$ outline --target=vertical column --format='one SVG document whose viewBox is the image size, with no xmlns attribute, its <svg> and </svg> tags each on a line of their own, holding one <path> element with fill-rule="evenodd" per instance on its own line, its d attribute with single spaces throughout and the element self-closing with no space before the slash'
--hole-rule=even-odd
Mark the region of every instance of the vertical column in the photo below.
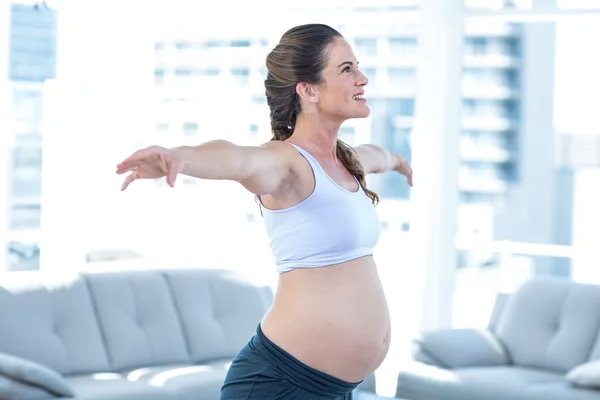
<svg viewBox="0 0 600 400">
<path fill-rule="evenodd" d="M 9 77 L 10 53 L 10 13 L 11 7 L 10 2 L 0 2 L 0 243 L 0 274 L 8 271 L 7 237 L 9 213 L 9 175 L 9 145 L 13 134 L 11 112 L 12 105 L 11 94 L 11 89 Z"/>
<path fill-rule="evenodd" d="M 600 234 L 600 211 L 598 207 L 600 203 L 600 193 L 598 189 L 600 182 L 600 168 L 590 168 L 581 169 L 575 173 L 574 192 L 572 238 L 574 255 L 571 266 L 571 278 L 576 281 L 593 284 L 600 284 L 600 250 L 598 246 L 598 238 Z"/>
<path fill-rule="evenodd" d="M 139 182 L 131 191 L 119 192 L 123 177 L 114 173 L 116 163 L 140 146 L 147 145 L 154 127 L 152 103 L 154 92 L 154 39 L 152 2 L 137 0 L 123 1 L 111 0 L 99 2 L 91 0 L 79 0 L 58 9 L 58 37 L 57 78 L 47 83 L 47 93 L 44 112 L 43 148 L 41 270 L 76 269 L 84 262 L 87 251 L 105 248 L 130 248 L 143 244 L 144 234 L 152 233 L 152 228 L 144 225 L 143 216 L 150 214 L 152 197 L 144 195 L 155 188 L 152 181 Z"/>
<path fill-rule="evenodd" d="M 575 142 L 577 135 L 600 135 L 600 122 L 597 116 L 597 110 L 600 103 L 600 77 L 597 72 L 600 67 L 600 55 L 593 50 L 599 34 L 598 13 L 589 15 L 562 19 L 556 22 L 556 71 L 557 75 L 555 97 L 554 120 L 556 131 L 570 135 Z M 597 190 L 600 183 L 600 165 L 584 167 L 576 166 L 586 163 L 585 157 L 600 149 L 594 150 L 588 148 L 580 152 L 582 159 L 573 160 L 574 165 L 557 172 L 560 181 L 555 196 L 558 202 L 556 212 L 560 222 L 556 224 L 555 234 L 559 244 L 573 244 L 574 257 L 570 262 L 570 277 L 576 281 L 596 284 L 600 283 L 600 273 L 598 267 L 600 256 L 597 237 L 600 232 L 600 214 L 598 207 L 600 196 Z M 556 260 L 554 265 L 563 266 L 562 270 L 566 270 L 570 260 Z"/>
<path fill-rule="evenodd" d="M 418 38 L 419 60 L 413 141 L 413 163 L 415 185 L 411 198 L 412 219 L 411 226 L 413 243 L 410 264 L 404 267 L 412 269 L 423 277 L 421 330 L 450 326 L 452 319 L 452 302 L 457 257 L 455 243 L 457 212 L 459 198 L 458 181 L 461 96 L 460 83 L 462 64 L 462 56 L 464 5 L 462 0 L 422 0 L 421 5 L 421 21 Z"/>
</svg>

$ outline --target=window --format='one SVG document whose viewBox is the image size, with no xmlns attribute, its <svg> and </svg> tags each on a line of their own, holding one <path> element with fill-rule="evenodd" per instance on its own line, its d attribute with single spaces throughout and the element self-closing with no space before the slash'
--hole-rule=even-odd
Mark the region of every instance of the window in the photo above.
<svg viewBox="0 0 600 400">
<path fill-rule="evenodd" d="M 199 126 L 197 122 L 184 122 L 183 125 L 183 129 L 185 136 L 194 136 L 198 134 L 198 128 Z"/>
<path fill-rule="evenodd" d="M 394 68 L 389 68 L 388 73 L 390 84 L 395 85 L 408 87 L 416 85 L 416 69 Z"/>
<path fill-rule="evenodd" d="M 251 124 L 249 127 L 249 133 L 251 137 L 251 139 L 255 140 L 257 137 L 258 136 L 259 128 L 257 124 Z"/>
<path fill-rule="evenodd" d="M 189 42 L 176 42 L 175 45 L 176 50 L 179 52 L 183 52 L 188 50 L 192 48 L 192 44 Z"/>
<path fill-rule="evenodd" d="M 357 53 L 362 57 L 371 57 L 377 55 L 377 40 L 374 38 L 359 38 L 355 40 L 355 44 Z"/>
<path fill-rule="evenodd" d="M 41 169 L 38 167 L 22 167 L 15 167 L 12 172 L 13 177 L 12 184 L 13 188 L 12 195 L 19 197 L 39 197 L 41 194 Z"/>
<path fill-rule="evenodd" d="M 371 84 L 373 84 L 377 78 L 376 73 L 376 69 L 374 68 L 360 68 L 361 72 L 371 81 Z"/>
<path fill-rule="evenodd" d="M 160 85 L 164 84 L 164 79 L 165 73 L 164 69 L 155 69 L 155 83 L 156 85 Z"/>
<path fill-rule="evenodd" d="M 249 40 L 233 40 L 231 43 L 231 47 L 250 47 L 251 44 Z"/>
<path fill-rule="evenodd" d="M 15 168 L 28 167 L 40 168 L 42 165 L 42 152 L 41 147 L 18 147 L 13 150 L 14 166 Z"/>
<path fill-rule="evenodd" d="M 390 38 L 389 41 L 390 51 L 392 55 L 397 56 L 412 56 L 416 55 L 417 49 L 417 39 L 413 38 Z"/>
<path fill-rule="evenodd" d="M 465 39 L 465 53 L 471 55 L 479 55 L 479 56 L 487 54 L 488 50 L 487 38 L 469 37 Z"/>
<path fill-rule="evenodd" d="M 10 229 L 32 229 L 40 227 L 41 219 L 41 208 L 40 204 L 20 204 L 18 205 L 14 205 L 11 210 L 9 226 Z"/>
<path fill-rule="evenodd" d="M 414 112 L 414 99 L 393 99 L 389 101 L 389 111 L 392 115 L 397 116 L 413 116 Z"/>
<path fill-rule="evenodd" d="M 13 92 L 13 110 L 12 108 L 13 117 L 16 121 L 39 122 L 42 117 L 42 108 L 43 96 L 41 91 L 32 91 L 25 89 L 15 89 Z"/>
<path fill-rule="evenodd" d="M 175 69 L 175 75 L 178 77 L 187 77 L 192 76 L 192 70 L 190 69 Z"/>
<path fill-rule="evenodd" d="M 236 83 L 237 84 L 243 86 L 248 85 L 249 81 L 250 72 L 248 68 L 234 68 L 230 71 Z"/>
<path fill-rule="evenodd" d="M 560 256 L 562 250 L 577 246 L 577 233 L 583 238 L 595 235 L 591 221 L 600 221 L 598 213 L 590 209 L 579 213 L 575 205 L 582 198 L 589 202 L 591 193 L 574 183 L 586 175 L 586 171 L 578 170 L 569 165 L 556 165 L 555 154 L 560 143 L 555 132 L 584 132 L 591 125 L 598 126 L 585 106 L 592 99 L 584 100 L 589 94 L 600 90 L 596 72 L 600 66 L 594 53 L 589 51 L 595 40 L 591 30 L 600 20 L 591 18 L 563 18 L 558 11 L 558 20 L 541 23 L 505 22 L 501 25 L 489 18 L 489 31 L 485 36 L 465 37 L 465 55 L 486 57 L 486 61 L 475 65 L 466 57 L 463 72 L 463 87 L 470 97 L 462 101 L 461 113 L 469 118 L 505 120 L 511 123 L 476 127 L 464 125 L 461 143 L 461 155 L 467 150 L 479 160 L 462 160 L 460 169 L 461 207 L 458 217 L 458 226 L 464 228 L 463 236 L 458 236 L 459 267 L 454 284 L 453 326 L 458 327 L 485 326 L 497 292 L 513 290 L 527 280 L 545 275 L 567 277 L 581 281 L 595 281 L 595 272 L 590 271 L 589 260 Z M 535 10 L 539 2 L 514 1 L 512 5 L 505 2 L 497 7 L 508 9 Z M 467 236 L 466 231 L 478 232 Z"/>
<path fill-rule="evenodd" d="M 203 74 L 205 76 L 217 76 L 220 74 L 220 70 L 215 68 L 204 69 Z"/>
<path fill-rule="evenodd" d="M 169 123 L 162 122 L 158 122 L 156 126 L 157 132 L 159 135 L 164 136 L 168 135 L 169 133 Z"/>
<path fill-rule="evenodd" d="M 356 137 L 355 127 L 351 126 L 342 126 L 339 132 L 339 134 L 342 140 L 348 144 L 348 145 L 353 146 L 355 145 Z"/>
</svg>

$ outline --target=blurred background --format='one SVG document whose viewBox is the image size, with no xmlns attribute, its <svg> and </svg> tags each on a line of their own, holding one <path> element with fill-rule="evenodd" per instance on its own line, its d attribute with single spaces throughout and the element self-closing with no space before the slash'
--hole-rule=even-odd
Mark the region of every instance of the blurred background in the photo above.
<svg viewBox="0 0 600 400">
<path fill-rule="evenodd" d="M 123 177 L 114 173 L 116 164 L 139 147 L 191 145 L 217 138 L 254 146 L 271 139 L 269 114 L 264 93 L 265 57 L 286 30 L 300 23 L 323 22 L 339 30 L 351 44 L 370 83 L 366 90 L 371 117 L 345 123 L 339 134 L 350 145 L 372 142 L 401 154 L 413 164 L 416 185 L 411 190 L 399 174 L 370 176 L 367 184 L 383 198 L 378 208 L 383 230 L 375 255 L 392 314 L 394 337 L 389 357 L 379 371 L 378 391 L 387 395 L 395 388 L 397 366 L 410 358 L 410 338 L 424 326 L 484 327 L 496 293 L 510 290 L 535 275 L 558 275 L 585 282 L 600 282 L 598 237 L 600 233 L 600 51 L 600 0 L 424 0 L 203 2 L 188 0 L 79 0 L 31 1 L 1 0 L 0 7 L 0 251 L 2 274 L 39 270 L 55 272 L 137 265 L 141 268 L 192 266 L 233 269 L 262 284 L 276 285 L 277 276 L 259 210 L 251 194 L 230 182 L 206 182 L 181 176 L 173 189 L 162 180 L 138 182 L 126 192 L 119 191 Z"/>
</svg>

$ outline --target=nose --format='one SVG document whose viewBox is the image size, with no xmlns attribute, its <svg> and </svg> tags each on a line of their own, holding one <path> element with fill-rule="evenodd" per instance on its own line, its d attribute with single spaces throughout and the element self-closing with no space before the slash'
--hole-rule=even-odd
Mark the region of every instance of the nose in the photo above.
<svg viewBox="0 0 600 400">
<path fill-rule="evenodd" d="M 359 86 L 365 86 L 368 84 L 369 80 L 360 70 L 357 70 L 358 73 L 357 78 L 356 85 Z"/>
</svg>

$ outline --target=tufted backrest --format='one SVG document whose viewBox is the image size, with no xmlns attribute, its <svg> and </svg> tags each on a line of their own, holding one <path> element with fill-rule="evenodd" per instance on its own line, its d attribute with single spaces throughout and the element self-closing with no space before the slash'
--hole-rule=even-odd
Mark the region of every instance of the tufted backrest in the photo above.
<svg viewBox="0 0 600 400">
<path fill-rule="evenodd" d="M 560 372 L 565 372 L 589 359 L 597 339 L 600 323 L 600 286 L 575 283 L 566 279 L 554 278 L 537 278 L 526 283 L 510 296 L 497 323 L 496 334 L 508 351 L 513 362 L 521 366 L 554 370 Z"/>
<path fill-rule="evenodd" d="M 37 362 L 66 375 L 109 370 L 109 365 L 106 350 L 103 343 L 89 292 L 85 282 L 81 277 L 66 277 L 55 280 L 45 279 L 38 273 L 18 273 L 20 274 L 3 276 L 0 289 L 0 352 L 6 353 Z"/>
<path fill-rule="evenodd" d="M 92 294 L 97 316 L 106 345 L 110 362 L 114 370 L 120 370 L 145 366 L 189 362 L 189 356 L 177 312 L 170 289 L 160 271 L 146 271 L 85 273 Z"/>
<path fill-rule="evenodd" d="M 111 272 L 85 272 L 68 279 L 59 278 L 50 280 L 38 273 L 11 275 L 4 277 L 0 287 L 0 351 L 40 363 L 66 375 L 82 373 L 113 372 L 166 364 L 202 362 L 213 359 L 231 359 L 250 339 L 272 300 L 272 291 L 252 284 L 240 275 L 232 271 L 200 269 L 182 269 L 178 270 L 146 270 Z"/>
<path fill-rule="evenodd" d="M 227 270 L 192 269 L 188 270 L 167 270 L 163 272 L 170 287 L 179 314 L 191 357 L 194 362 L 201 362 L 209 360 L 234 357 L 255 333 L 258 324 L 270 305 L 271 301 L 269 289 L 262 290 L 238 274 Z"/>
</svg>

